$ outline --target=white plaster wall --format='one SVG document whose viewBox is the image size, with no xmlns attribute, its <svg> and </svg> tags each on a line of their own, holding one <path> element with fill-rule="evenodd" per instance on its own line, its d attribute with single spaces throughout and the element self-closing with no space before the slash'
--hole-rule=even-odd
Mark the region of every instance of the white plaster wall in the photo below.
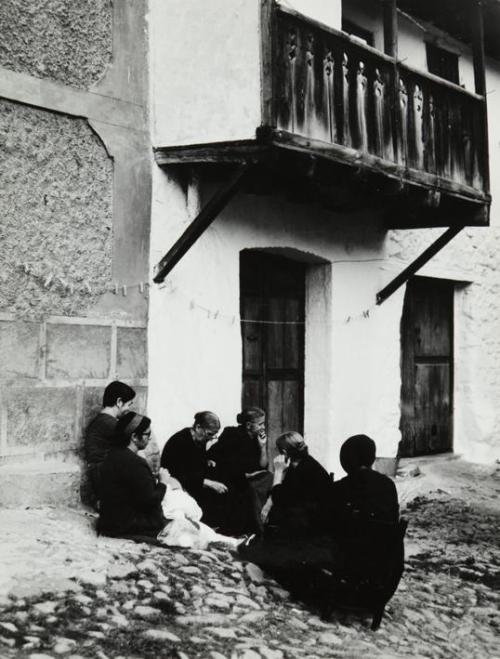
<svg viewBox="0 0 500 659">
<path fill-rule="evenodd" d="M 306 16 L 336 29 L 341 29 L 342 7 L 342 0 L 278 0 L 278 4 L 286 8 L 293 9 Z"/>
<path fill-rule="evenodd" d="M 149 22 L 153 128 L 152 142 L 156 147 L 254 138 L 256 128 L 261 124 L 260 92 L 260 0 L 150 0 Z"/>
<path fill-rule="evenodd" d="M 493 92 L 488 97 L 491 193 L 493 198 L 489 228 L 467 228 L 436 256 L 419 274 L 450 279 L 458 282 L 455 297 L 455 350 L 454 451 L 473 461 L 488 462 L 500 458 L 500 269 L 500 127 L 494 119 L 500 112 L 500 94 Z M 388 262 L 409 263 L 445 229 L 389 232 L 386 243 Z M 500 90 L 500 64 L 489 60 L 487 72 L 487 90 Z"/>
<path fill-rule="evenodd" d="M 500 249 L 500 125 L 494 119 L 500 112 L 500 71 L 500 63 L 489 60 L 487 68 L 491 194 L 493 199 L 491 211 L 491 227 L 487 229 L 467 229 L 426 266 L 419 274 L 457 281 L 455 312 L 455 354 L 454 449 L 469 459 L 484 462 L 500 457 L 500 373 L 498 365 L 500 361 L 500 279 L 499 257 Z M 460 84 L 470 91 L 475 90 L 472 56 L 469 48 L 433 27 L 399 14 L 399 58 L 411 67 L 427 71 L 425 40 L 430 34 L 434 42 L 459 54 Z M 444 229 L 439 230 L 397 231 L 389 232 L 386 243 L 387 265 L 389 269 L 401 269 L 423 251 Z M 344 2 L 344 16 L 374 32 L 376 48 L 383 49 L 383 33 L 382 12 L 378 6 L 355 0 Z M 467 287 L 459 282 L 470 282 Z"/>
<path fill-rule="evenodd" d="M 339 474 L 338 453 L 341 444 L 349 434 L 368 433 L 376 439 L 380 456 L 394 456 L 398 442 L 400 371 L 399 335 L 402 295 L 396 295 L 383 307 L 375 309 L 375 294 L 394 273 L 385 268 L 383 237 L 375 217 L 349 215 L 344 217 L 313 207 L 288 203 L 281 198 L 245 195 L 234 199 L 176 267 L 164 288 L 153 287 L 150 302 L 149 344 L 150 348 L 150 412 L 161 445 L 175 430 L 189 423 L 197 410 L 211 408 L 220 415 L 223 424 L 233 424 L 240 406 L 242 349 L 239 321 L 239 252 L 246 248 L 290 249 L 300 251 L 299 259 L 311 261 L 307 278 L 307 301 L 305 391 L 305 435 L 313 453 L 331 470 Z M 152 231 L 152 262 L 157 263 L 189 222 L 188 202 L 180 186 L 161 171 L 156 171 Z"/>
<path fill-rule="evenodd" d="M 294 205 L 272 197 L 243 196 L 235 199 L 176 267 L 164 288 L 152 287 L 150 303 L 150 412 L 161 444 L 178 428 L 191 423 L 193 412 L 208 408 L 218 412 L 224 425 L 234 423 L 241 396 L 241 342 L 239 322 L 239 250 L 246 248 L 295 248 L 327 263 L 310 266 L 307 282 L 307 317 L 318 311 L 331 325 L 331 335 L 310 324 L 306 327 L 305 436 L 314 453 L 330 470 L 340 474 L 337 458 L 340 444 L 350 434 L 365 432 L 376 439 L 380 456 L 394 456 L 399 442 L 400 395 L 400 324 L 404 292 L 403 288 L 380 307 L 374 307 L 375 294 L 445 230 L 392 231 L 385 235 L 377 229 L 377 218 L 336 216 L 319 208 Z M 497 202 L 500 191 L 500 125 L 490 119 L 490 147 L 493 202 L 490 229 L 464 229 L 420 274 L 457 280 L 455 311 L 455 451 L 472 460 L 487 461 L 500 457 L 500 315 L 498 301 L 500 297 L 500 213 Z M 151 261 L 155 265 L 194 217 L 198 204 L 195 186 L 186 196 L 176 181 L 157 169 L 154 178 Z M 169 106 L 176 99 L 175 84 L 170 96 L 163 95 L 167 120 L 159 126 L 168 140 L 193 141 L 181 132 L 192 124 L 167 112 L 182 112 Z M 498 116 L 500 104 L 500 65 L 489 61 L 487 80 L 490 118 Z M 212 130 L 224 132 L 219 105 L 211 112 L 197 108 L 207 123 L 206 139 L 214 139 Z M 418 66 L 417 55 L 423 52 L 414 34 L 412 65 Z M 227 129 L 234 135 L 237 131 L 231 123 Z M 324 295 L 317 294 L 324 281 Z M 360 312 L 371 309 L 367 318 Z M 185 82 L 176 80 L 182 90 Z"/>
</svg>

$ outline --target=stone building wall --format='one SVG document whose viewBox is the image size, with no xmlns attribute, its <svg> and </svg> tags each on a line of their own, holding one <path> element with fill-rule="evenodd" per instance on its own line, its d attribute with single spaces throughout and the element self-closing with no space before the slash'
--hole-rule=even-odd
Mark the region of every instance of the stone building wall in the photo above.
<svg viewBox="0 0 500 659">
<path fill-rule="evenodd" d="M 0 66 L 15 71 L 85 89 L 98 82 L 102 77 L 112 57 L 112 4 L 111 0 L 19 0 L 2 0 L 0 19 L 1 40 L 0 45 Z"/>
<path fill-rule="evenodd" d="M 57 495 L 75 504 L 78 500 L 83 429 L 100 406 L 104 386 L 115 377 L 125 380 L 138 391 L 137 409 L 145 409 L 147 374 L 148 245 L 150 206 L 150 148 L 147 124 L 146 0 L 6 0 L 0 4 L 0 246 L 0 504 L 31 503 L 47 496 L 54 478 L 62 485 Z"/>
</svg>

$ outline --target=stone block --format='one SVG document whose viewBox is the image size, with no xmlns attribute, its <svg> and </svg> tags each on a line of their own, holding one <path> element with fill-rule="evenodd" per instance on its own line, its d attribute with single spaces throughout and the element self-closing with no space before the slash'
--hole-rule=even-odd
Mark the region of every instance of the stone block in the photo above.
<svg viewBox="0 0 500 659">
<path fill-rule="evenodd" d="M 118 328 L 117 333 L 117 378 L 121 380 L 143 378 L 147 378 L 147 333 L 146 329 L 136 328 Z"/>
<path fill-rule="evenodd" d="M 80 499 L 80 469 L 78 465 L 69 463 L 47 462 L 41 460 L 25 463 L 4 465 L 0 467 L 0 506 L 7 507 L 51 505 L 78 506 Z"/>
<path fill-rule="evenodd" d="M 133 410 L 140 414 L 147 414 L 147 387 L 138 387 L 134 387 L 136 392 L 136 396 L 134 400 Z"/>
<path fill-rule="evenodd" d="M 102 387 L 86 387 L 83 392 L 83 403 L 81 423 L 81 430 L 83 434 L 90 421 L 99 413 L 102 407 L 102 399 L 105 386 Z"/>
<path fill-rule="evenodd" d="M 10 321 L 0 321 L 0 378 L 12 378 L 23 377 L 34 378 L 38 377 L 39 361 L 39 324 L 34 322 Z"/>
<path fill-rule="evenodd" d="M 111 328 L 106 326 L 78 325 L 50 324 L 47 327 L 47 377 L 65 379 L 99 379 L 108 377 L 110 366 Z"/>
<path fill-rule="evenodd" d="M 75 439 L 74 435 L 76 412 L 76 390 L 72 388 L 34 388 L 14 388 L 6 389 L 3 393 L 3 402 L 7 415 L 7 434 L 6 441 L 9 449 L 17 447 L 28 447 L 36 451 L 39 446 L 46 445 L 66 445 L 74 443 Z"/>
</svg>

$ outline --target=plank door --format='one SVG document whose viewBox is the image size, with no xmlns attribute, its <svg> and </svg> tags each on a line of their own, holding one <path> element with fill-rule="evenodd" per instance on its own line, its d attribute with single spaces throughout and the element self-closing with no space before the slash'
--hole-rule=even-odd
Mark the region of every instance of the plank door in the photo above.
<svg viewBox="0 0 500 659">
<path fill-rule="evenodd" d="M 415 278 L 408 283 L 405 299 L 402 322 L 402 380 L 401 425 L 402 437 L 399 453 L 401 457 L 408 457 L 453 451 L 453 285 L 447 281 L 424 278 Z"/>
<path fill-rule="evenodd" d="M 267 415 L 267 430 L 270 441 L 270 458 L 274 456 L 276 438 L 283 432 L 289 430 L 303 431 L 304 341 L 304 317 L 305 265 L 288 259 L 256 251 L 244 250 L 240 257 L 240 280 L 241 292 L 240 303 L 242 342 L 243 346 L 242 407 L 257 406 L 263 408 Z"/>
</svg>

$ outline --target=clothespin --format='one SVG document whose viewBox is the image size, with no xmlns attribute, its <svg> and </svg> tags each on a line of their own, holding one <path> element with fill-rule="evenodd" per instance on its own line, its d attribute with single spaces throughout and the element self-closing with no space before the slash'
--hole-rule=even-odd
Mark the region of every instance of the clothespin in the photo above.
<svg viewBox="0 0 500 659">
<path fill-rule="evenodd" d="M 122 288 L 122 293 L 125 298 L 127 295 L 127 285 L 123 285 Z"/>
<path fill-rule="evenodd" d="M 117 295 L 118 293 L 118 284 L 116 281 L 114 284 L 114 294 Z"/>
<path fill-rule="evenodd" d="M 370 310 L 368 309 L 362 312 L 364 313 L 362 314 L 364 318 L 369 318 L 370 314 Z"/>
<path fill-rule="evenodd" d="M 139 291 L 142 295 L 144 293 L 145 287 L 143 282 L 140 282 L 139 285 Z"/>
<path fill-rule="evenodd" d="M 351 320 L 351 316 L 348 316 L 346 319 L 345 323 L 348 324 Z"/>
</svg>

